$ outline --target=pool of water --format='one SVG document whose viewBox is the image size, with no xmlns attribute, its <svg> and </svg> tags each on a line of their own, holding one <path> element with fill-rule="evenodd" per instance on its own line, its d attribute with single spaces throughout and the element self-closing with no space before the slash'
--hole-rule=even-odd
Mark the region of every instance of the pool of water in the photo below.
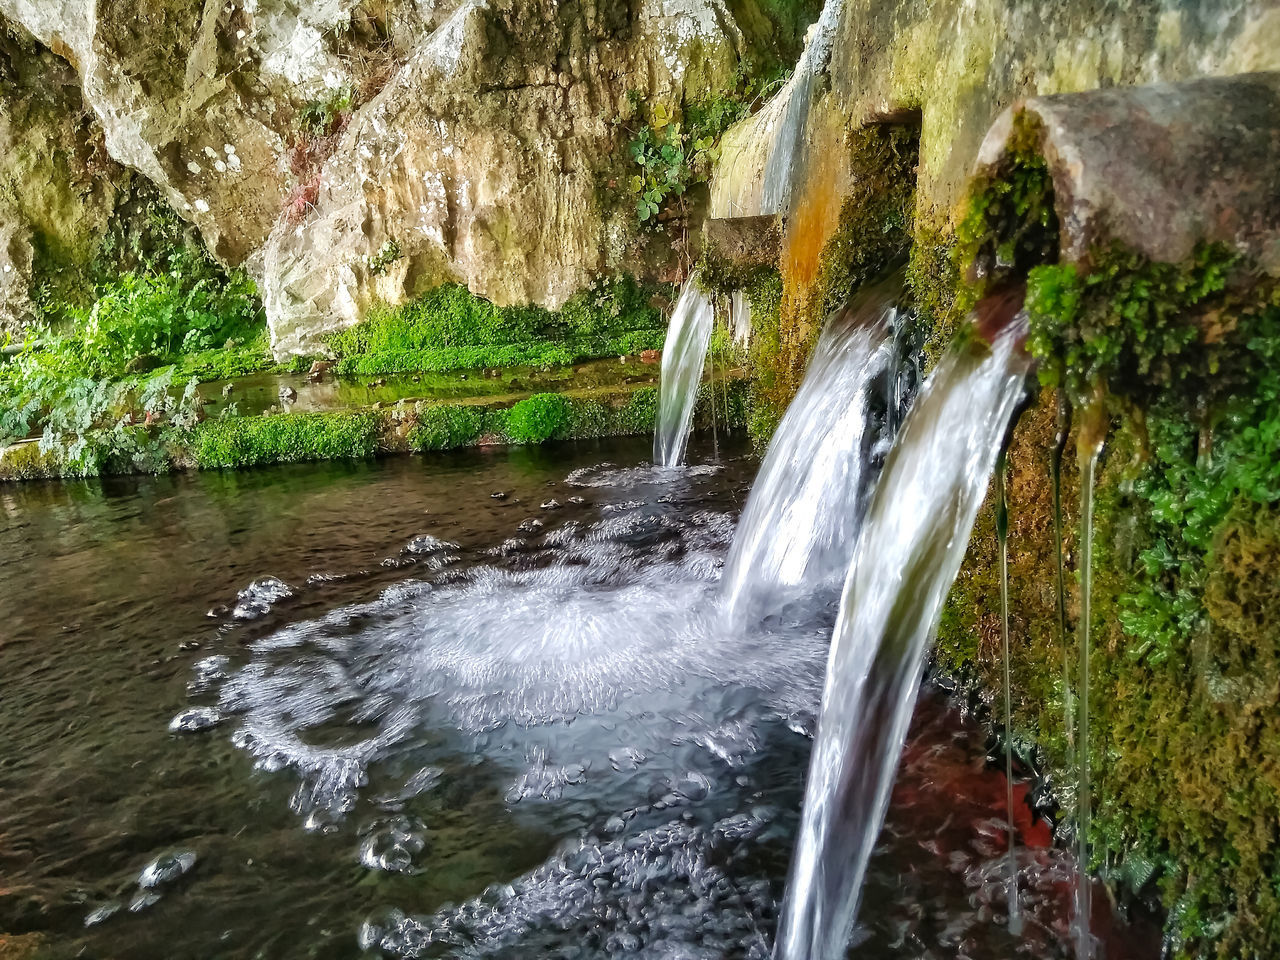
<svg viewBox="0 0 1280 960">
<path fill-rule="evenodd" d="M 768 957 L 792 844 L 835 608 L 831 595 L 788 606 L 761 623 L 731 628 L 719 607 L 719 575 L 757 463 L 743 447 L 693 445 L 690 468 L 652 469 L 647 438 L 236 473 L 0 487 L 0 941 L 50 957 Z M 918 707 L 884 834 L 872 864 L 853 954 L 872 958 L 1064 956 L 1071 866 L 1028 812 L 1021 826 L 1028 927 L 1017 940 L 1004 929 L 1003 780 L 986 763 L 984 734 L 933 691 Z M 1108 932 L 1111 958 L 1155 956 L 1145 933 L 1118 927 Z"/>
</svg>

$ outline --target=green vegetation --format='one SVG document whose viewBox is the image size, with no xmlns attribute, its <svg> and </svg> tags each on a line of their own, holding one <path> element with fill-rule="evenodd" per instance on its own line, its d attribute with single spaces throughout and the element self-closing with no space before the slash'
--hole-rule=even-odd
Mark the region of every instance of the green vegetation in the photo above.
<svg viewBox="0 0 1280 960">
<path fill-rule="evenodd" d="M 472 445 L 484 433 L 486 409 L 471 405 L 450 404 L 429 406 L 418 411 L 416 423 L 408 433 L 407 441 L 410 448 L 419 451 L 447 450 Z"/>
<path fill-rule="evenodd" d="M 1080 405 L 1102 396 L 1117 419 L 1097 490 L 1092 755 L 1096 775 L 1095 864 L 1123 898 L 1157 899 L 1168 910 L 1167 939 L 1175 958 L 1271 956 L 1280 948 L 1280 648 L 1280 599 L 1269 572 L 1280 552 L 1280 295 L 1248 265 L 1225 247 L 1203 245 L 1183 264 L 1154 263 L 1117 245 L 1092 250 L 1089 271 L 1057 262 L 1057 224 L 1047 170 L 1036 151 L 1036 130 L 1023 125 L 1008 163 L 979 185 L 959 234 L 956 261 L 970 281 L 955 302 L 960 310 L 984 289 L 1026 276 L 1031 327 L 1028 348 L 1038 358 L 1045 396 L 1017 428 L 1011 450 L 1011 593 L 1015 633 L 1031 641 L 1015 645 L 1014 680 L 1022 739 L 1069 792 L 1073 769 L 1064 730 L 1063 644 L 1050 588 L 1055 560 L 1047 461 L 1053 441 L 1053 389 Z M 990 598 L 998 590 L 995 531 L 990 516 L 981 519 L 939 633 L 938 657 L 946 670 L 998 685 Z M 1069 461 L 1066 476 L 1068 532 L 1078 477 Z M 1064 555 L 1074 557 L 1071 534 Z"/>
<path fill-rule="evenodd" d="M 660 101 L 646 106 L 633 93 L 631 106 L 643 123 L 638 129 L 631 130 L 627 153 L 634 170 L 627 182 L 639 222 L 655 229 L 668 220 L 688 215 L 686 193 L 696 185 L 705 185 L 720 154 L 719 140 L 732 124 L 747 116 L 785 82 L 786 74 L 779 69 L 764 75 L 745 62 L 740 65 L 729 87 L 685 103 L 682 110 Z"/>
<path fill-rule="evenodd" d="M 163 469 L 174 430 L 183 430 L 196 420 L 194 389 L 196 382 L 268 367 L 264 321 L 252 282 L 240 272 L 226 273 L 202 248 L 168 207 L 155 200 L 141 204 L 128 223 L 118 224 L 105 237 L 88 273 L 95 277 L 92 300 L 85 304 L 53 301 L 54 292 L 65 289 L 42 278 L 33 294 L 43 317 L 17 355 L 0 364 L 0 444 L 18 440 L 40 431 L 40 453 L 71 475 Z"/>
<path fill-rule="evenodd" d="M 396 308 L 376 307 L 362 323 L 333 335 L 328 342 L 339 358 L 334 371 L 340 375 L 369 375 L 414 372 L 433 372 L 511 366 L 559 366 L 600 357 L 633 354 L 662 347 L 666 324 L 663 313 L 652 304 L 657 294 L 671 291 L 644 287 L 628 277 L 612 281 L 602 281 L 570 300 L 561 310 L 554 312 L 532 306 L 500 308 L 474 295 L 461 285 L 449 284 L 433 289 L 413 302 Z"/>
<path fill-rule="evenodd" d="M 971 187 L 967 211 L 957 228 L 958 256 L 966 277 L 975 287 L 975 295 L 1009 280 L 1024 278 L 1033 267 L 1057 262 L 1059 226 L 1054 204 L 1054 192 L 1048 165 L 1039 151 L 1042 132 L 1039 121 L 1021 112 L 1015 120 L 1005 153 L 997 166 L 977 180 Z"/>
<path fill-rule="evenodd" d="M 1183 264 L 1152 263 L 1120 248 L 1095 251 L 1093 268 L 1084 275 L 1072 264 L 1039 266 L 1029 271 L 1027 304 L 1031 320 L 1030 351 L 1041 361 L 1040 376 L 1045 385 L 1062 385 L 1074 402 L 1081 403 L 1099 382 L 1112 393 L 1143 405 L 1171 390 L 1211 406 L 1217 398 L 1231 395 L 1240 385 L 1241 355 L 1251 336 L 1236 320 L 1241 298 L 1258 298 L 1251 280 L 1235 255 L 1221 246 L 1202 246 Z M 1247 288 L 1236 291 L 1227 289 L 1231 276 L 1244 272 Z"/>
<path fill-rule="evenodd" d="M 569 412 L 567 400 L 561 395 L 553 393 L 541 393 L 520 401 L 511 408 L 506 423 L 506 434 L 516 444 L 538 443 L 563 436 L 567 426 Z"/>
<path fill-rule="evenodd" d="M 199 468 L 241 468 L 268 464 L 369 457 L 376 452 L 380 420 L 376 413 L 368 410 L 331 413 L 305 413 L 256 417 L 231 417 L 203 423 L 193 430 L 189 439 L 189 455 Z"/>
</svg>

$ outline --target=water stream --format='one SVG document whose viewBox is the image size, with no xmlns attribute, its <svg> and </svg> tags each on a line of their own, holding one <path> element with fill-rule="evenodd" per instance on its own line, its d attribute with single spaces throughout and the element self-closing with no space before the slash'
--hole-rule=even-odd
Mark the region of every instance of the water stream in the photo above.
<svg viewBox="0 0 1280 960">
<path fill-rule="evenodd" d="M 996 528 L 1000 557 L 1000 597 L 1004 752 L 1005 758 L 1008 864 L 1008 920 L 1010 931 L 1016 934 L 1022 930 L 1018 898 L 1018 869 L 1013 767 L 1012 693 L 1009 606 L 1008 534 L 1009 530 L 1008 503 L 1006 484 L 1006 456 L 1002 453 L 998 460 L 995 473 L 996 493 Z"/>
<path fill-rule="evenodd" d="M 838 588 L 847 572 L 869 491 L 888 441 L 881 383 L 893 379 L 891 331 L 902 292 L 900 276 L 863 294 L 852 305 L 832 316 L 821 334 L 803 382 L 770 445 L 740 521 L 722 582 L 727 612 L 736 619 L 759 618 L 782 607 L 788 600 Z"/>
<path fill-rule="evenodd" d="M 658 408 L 653 449 L 653 462 L 660 466 L 674 466 L 682 463 L 689 436 L 715 318 L 714 306 L 698 287 L 695 273 L 685 283 L 671 318 L 662 358 Z"/>
<path fill-rule="evenodd" d="M 830 653 L 822 713 L 811 760 L 802 817 L 776 946 L 779 960 L 826 960 L 843 956 L 853 928 L 868 862 L 884 821 L 892 783 L 922 671 L 946 593 L 955 577 L 1005 433 L 1017 406 L 1030 365 L 1017 343 L 1025 328 L 1020 321 L 998 335 L 990 351 L 974 339 L 947 354 L 909 412 L 871 500 L 845 587 Z"/>
<path fill-rule="evenodd" d="M 1077 960 L 1089 960 L 1094 954 L 1094 939 L 1092 929 L 1092 882 L 1088 871 L 1091 860 L 1090 836 L 1092 804 L 1090 760 L 1090 679 L 1093 522 L 1095 475 L 1106 432 L 1106 420 L 1103 399 L 1095 398 L 1083 419 L 1077 438 L 1077 455 L 1080 468 L 1080 553 L 1079 557 L 1080 601 L 1077 695 L 1077 814 L 1076 819 L 1078 871 L 1076 894 L 1075 936 Z"/>
</svg>

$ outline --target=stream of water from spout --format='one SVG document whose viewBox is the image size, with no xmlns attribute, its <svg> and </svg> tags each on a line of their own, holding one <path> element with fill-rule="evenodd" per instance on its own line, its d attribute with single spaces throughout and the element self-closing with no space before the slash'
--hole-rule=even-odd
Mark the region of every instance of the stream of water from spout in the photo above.
<svg viewBox="0 0 1280 960">
<path fill-rule="evenodd" d="M 869 290 L 831 318 L 821 334 L 804 381 L 774 436 L 744 510 L 722 582 L 726 610 L 731 617 L 763 617 L 791 599 L 829 587 L 836 590 L 847 572 L 875 470 L 875 444 L 886 418 L 873 411 L 881 397 L 896 390 L 877 389 L 878 384 L 893 377 L 891 327 L 901 311 L 897 305 L 902 293 L 902 277 L 898 276 Z"/>
<path fill-rule="evenodd" d="M 945 357 L 908 414 L 871 500 L 846 583 L 829 657 L 822 712 L 809 769 L 801 826 L 792 862 L 775 955 L 781 960 L 831 960 L 843 956 L 854 923 L 867 864 L 882 824 L 923 667 L 949 587 L 956 576 L 1006 430 L 1017 409 L 1030 364 L 1019 346 L 1026 329 L 1024 315 L 998 333 L 990 350 L 975 336 L 958 345 Z"/>
<path fill-rule="evenodd" d="M 693 274 L 685 283 L 671 318 L 662 358 L 658 408 L 655 428 L 653 460 L 657 466 L 676 466 L 682 462 L 686 448 L 715 318 L 714 305 L 697 287 L 697 275 Z"/>
</svg>

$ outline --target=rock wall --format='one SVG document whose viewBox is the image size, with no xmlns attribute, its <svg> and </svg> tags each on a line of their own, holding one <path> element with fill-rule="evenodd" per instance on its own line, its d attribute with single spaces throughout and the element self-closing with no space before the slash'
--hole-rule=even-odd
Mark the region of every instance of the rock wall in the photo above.
<svg viewBox="0 0 1280 960">
<path fill-rule="evenodd" d="M 40 61 L 61 74 L 65 105 L 49 104 L 33 119 L 27 92 L 9 84 L 0 109 L 8 130 L 54 125 L 69 115 L 88 119 L 70 133 L 66 151 L 93 152 L 147 179 L 177 212 L 196 226 L 212 252 L 227 265 L 248 265 L 264 295 L 277 354 L 316 350 L 323 332 L 357 321 L 375 298 L 397 302 L 449 277 L 500 303 L 533 302 L 554 307 L 605 271 L 662 272 L 672 254 L 665 244 L 637 245 L 630 212 L 614 203 L 627 120 L 644 101 L 680 102 L 686 90 L 704 94 L 731 82 L 744 58 L 786 49 L 776 22 L 750 0 L 349 0 L 0 0 L 0 16 L 9 29 L 35 37 L 20 73 Z M 0 234 L 12 274 L 29 274 L 31 209 L 48 181 L 18 170 L 9 178 L 16 200 L 0 211 Z M 19 282 L 0 307 L 11 327 L 27 309 Z M 117 174 L 100 175 L 94 189 L 109 194 Z M 100 203 L 86 201 L 73 217 L 95 216 Z M 800 18 L 808 2 L 781 4 Z M 71 177 L 58 175 L 58 189 L 73 189 Z"/>
<path fill-rule="evenodd" d="M 815 83 L 788 201 L 771 317 L 756 318 L 772 349 L 756 351 L 756 404 L 781 409 L 833 301 L 856 289 L 888 237 L 901 236 L 909 284 L 922 311 L 917 333 L 932 362 L 983 291 L 1027 283 L 1030 339 L 1045 388 L 1019 421 L 1009 445 L 1010 577 L 1014 738 L 1019 758 L 1043 776 L 1041 796 L 1070 836 L 1079 744 L 1065 721 L 1079 691 L 1075 665 L 1084 572 L 1079 567 L 1081 474 L 1071 448 L 1107 436 L 1096 489 L 1090 673 L 1094 869 L 1123 904 L 1165 911 L 1168 953 L 1176 958 L 1275 956 L 1280 949 L 1280 650 L 1280 610 L 1268 571 L 1280 555 L 1280 464 L 1275 455 L 1280 403 L 1274 357 L 1280 356 L 1280 112 L 1280 8 L 1264 2 L 1068 4 L 848 0 L 839 22 L 828 69 Z M 988 699 L 1001 688 L 1000 567 L 994 504 L 988 499 L 939 627 L 936 656 L 940 669 Z M 747 199 L 759 193 L 780 125 L 767 109 L 725 136 L 744 149 L 728 156 L 713 195 Z M 1060 469 L 1063 535 L 1055 539 L 1054 464 Z M 905 226 L 899 205 L 870 202 L 914 191 Z M 1066 567 L 1062 616 L 1056 588 L 1059 556 Z"/>
</svg>

